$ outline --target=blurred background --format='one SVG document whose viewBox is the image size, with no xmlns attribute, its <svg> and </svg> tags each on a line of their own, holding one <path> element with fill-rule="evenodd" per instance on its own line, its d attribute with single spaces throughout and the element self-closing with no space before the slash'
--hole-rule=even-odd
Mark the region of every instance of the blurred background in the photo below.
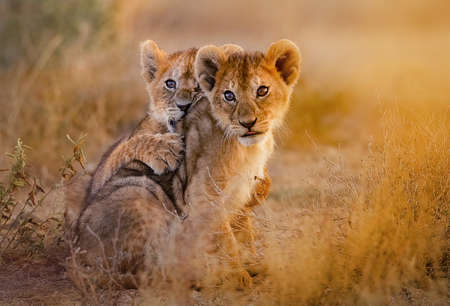
<svg viewBox="0 0 450 306">
<path fill-rule="evenodd" d="M 287 127 L 280 138 L 282 146 L 291 149 L 308 149 L 314 143 L 332 145 L 355 143 L 366 138 L 377 125 L 380 104 L 397 103 L 407 108 L 414 104 L 426 108 L 448 105 L 450 77 L 450 2 L 445 0 L 353 1 L 284 1 L 280 3 L 272 1 L 186 1 L 56 0 L 3 0 L 0 4 L 0 109 L 0 147 L 7 152 L 20 136 L 32 149 L 29 153 L 34 164 L 45 177 L 52 177 L 66 149 L 65 134 L 76 137 L 87 132 L 88 161 L 95 163 L 106 146 L 140 119 L 146 110 L 147 98 L 139 72 L 139 43 L 146 39 L 155 40 L 164 50 L 171 51 L 208 44 L 236 43 L 248 49 L 265 50 L 271 42 L 283 38 L 291 39 L 300 47 L 303 57 L 302 76 L 294 96 Z"/>
<path fill-rule="evenodd" d="M 448 248 L 450 188 L 450 0 L 398 0 L 394 1 L 348 0 L 295 1 L 237 0 L 219 1 L 141 0 L 1 0 L 0 8 L 0 170 L 9 168 L 12 162 L 19 166 L 0 173 L 0 183 L 3 209 L 12 203 L 1 182 L 10 182 L 13 191 L 25 185 L 22 179 L 22 159 L 11 160 L 2 152 L 12 152 L 19 137 L 28 147 L 26 169 L 47 186 L 61 180 L 58 171 L 73 152 L 66 135 L 76 139 L 86 133 L 87 162 L 95 167 L 100 156 L 118 136 L 130 130 L 146 114 L 148 101 L 139 68 L 139 43 L 150 38 L 168 52 L 208 44 L 236 43 L 247 49 L 264 50 L 277 39 L 288 38 L 299 46 L 303 57 L 302 74 L 294 93 L 286 124 L 280 131 L 277 149 L 268 167 L 274 184 L 265 204 L 255 209 L 255 227 L 258 255 L 268 274 L 254 278 L 253 290 L 235 293 L 212 284 L 210 290 L 201 291 L 204 304 L 221 304 L 295 305 L 299 304 L 356 305 L 448 305 Z M 5 297 L 15 299 L 19 292 L 27 292 L 41 304 L 70 302 L 81 297 L 68 280 L 62 287 L 60 275 L 49 282 L 46 274 L 36 276 L 33 282 L 19 273 Z M 54 219 L 61 224 L 64 203 L 56 192 L 36 212 L 42 220 Z M 44 257 L 51 253 L 47 245 L 41 245 Z M 8 284 L 12 274 L 5 270 L 4 278 Z M 59 226 L 55 235 L 58 242 L 62 234 Z M 51 236 L 47 229 L 39 241 Z M 55 287 L 64 288 L 55 296 Z"/>
</svg>

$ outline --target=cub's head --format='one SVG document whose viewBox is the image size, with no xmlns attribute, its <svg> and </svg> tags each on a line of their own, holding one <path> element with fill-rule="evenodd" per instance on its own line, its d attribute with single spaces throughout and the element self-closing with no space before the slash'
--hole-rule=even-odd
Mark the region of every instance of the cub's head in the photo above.
<svg viewBox="0 0 450 306">
<path fill-rule="evenodd" d="M 266 53 L 258 52 L 246 52 L 237 50 L 228 54 L 221 48 L 214 46 L 206 46 L 198 50 L 195 62 L 195 75 L 203 91 L 210 102 L 213 115 L 223 129 L 228 137 L 236 137 L 240 143 L 247 146 L 261 142 L 271 133 L 273 129 L 280 125 L 288 108 L 290 95 L 299 75 L 301 59 L 300 53 L 296 45 L 288 40 L 280 40 L 270 46 Z"/>
<path fill-rule="evenodd" d="M 141 43 L 141 73 L 146 83 L 147 90 L 150 97 L 150 112 L 158 119 L 162 122 L 177 121 L 183 117 L 191 106 L 203 97 L 201 90 L 194 77 L 194 70 L 193 66 L 197 49 L 190 49 L 169 54 L 158 48 L 155 42 L 149 40 Z"/>
</svg>

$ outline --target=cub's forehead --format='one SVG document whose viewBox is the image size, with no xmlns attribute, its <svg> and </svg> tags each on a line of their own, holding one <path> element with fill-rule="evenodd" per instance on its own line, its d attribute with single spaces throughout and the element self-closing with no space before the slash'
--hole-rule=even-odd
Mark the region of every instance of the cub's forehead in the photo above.
<svg viewBox="0 0 450 306">
<path fill-rule="evenodd" d="M 240 72 L 241 77 L 245 77 L 245 74 L 248 74 L 260 67 L 264 60 L 264 54 L 261 52 L 238 52 L 230 55 L 227 59 L 225 64 L 228 70 L 232 70 Z"/>
<path fill-rule="evenodd" d="M 168 68 L 165 74 L 175 79 L 190 79 L 194 78 L 194 66 L 195 56 L 198 50 L 193 48 L 183 51 L 176 52 L 171 54 L 168 59 Z"/>
<path fill-rule="evenodd" d="M 224 75 L 224 85 L 230 89 L 238 89 L 238 87 L 243 89 L 250 88 L 256 88 L 265 83 L 270 76 L 265 66 L 264 55 L 262 52 L 246 52 L 244 53 L 239 53 L 233 54 L 226 60 Z"/>
</svg>

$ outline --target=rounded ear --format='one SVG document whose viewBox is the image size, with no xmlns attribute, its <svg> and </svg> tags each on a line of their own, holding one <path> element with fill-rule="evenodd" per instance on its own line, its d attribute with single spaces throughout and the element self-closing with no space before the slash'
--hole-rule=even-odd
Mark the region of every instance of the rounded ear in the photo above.
<svg viewBox="0 0 450 306">
<path fill-rule="evenodd" d="M 244 50 L 241 46 L 234 44 L 226 44 L 219 47 L 222 49 L 226 56 L 229 56 L 236 53 L 240 53 L 244 51 Z"/>
<path fill-rule="evenodd" d="M 266 59 L 268 63 L 274 65 L 285 83 L 289 86 L 293 86 L 296 82 L 299 76 L 300 70 L 301 59 L 301 55 L 299 50 L 297 46 L 291 41 L 286 39 L 282 39 L 272 44 L 266 54 Z"/>
<path fill-rule="evenodd" d="M 200 86 L 204 91 L 209 92 L 214 88 L 216 81 L 216 75 L 220 67 L 223 63 L 225 59 L 225 55 L 223 51 L 218 47 L 210 45 L 211 46 L 205 46 L 199 49 L 196 56 L 195 61 L 194 67 L 195 71 L 195 76 Z"/>
<path fill-rule="evenodd" d="M 154 78 L 157 71 L 160 67 L 162 63 L 167 59 L 167 55 L 164 51 L 159 48 L 155 42 L 151 40 L 148 40 L 141 43 L 141 74 L 147 82 L 151 82 Z"/>
</svg>

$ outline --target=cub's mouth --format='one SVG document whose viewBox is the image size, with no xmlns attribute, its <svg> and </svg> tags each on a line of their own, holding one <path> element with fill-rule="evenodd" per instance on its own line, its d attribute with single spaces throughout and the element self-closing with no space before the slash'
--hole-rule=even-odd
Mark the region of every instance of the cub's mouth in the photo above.
<svg viewBox="0 0 450 306">
<path fill-rule="evenodd" d="M 256 131 L 255 131 L 248 131 L 243 135 L 240 137 L 253 137 L 264 133 Z"/>
</svg>

